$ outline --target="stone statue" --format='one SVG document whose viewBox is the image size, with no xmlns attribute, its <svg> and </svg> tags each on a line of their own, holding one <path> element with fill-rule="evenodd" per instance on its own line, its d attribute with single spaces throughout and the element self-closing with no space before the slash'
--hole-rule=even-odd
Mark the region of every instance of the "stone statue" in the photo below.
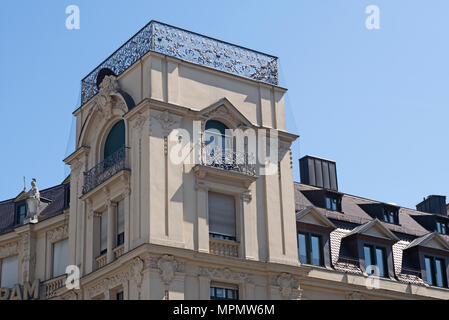
<svg viewBox="0 0 449 320">
<path fill-rule="evenodd" d="M 31 188 L 27 193 L 27 197 L 28 197 L 26 201 L 27 205 L 27 215 L 25 220 L 24 223 L 29 223 L 27 222 L 36 223 L 38 222 L 38 217 L 40 205 L 40 194 L 38 189 L 36 185 L 36 179 L 32 179 L 31 184 Z"/>
</svg>

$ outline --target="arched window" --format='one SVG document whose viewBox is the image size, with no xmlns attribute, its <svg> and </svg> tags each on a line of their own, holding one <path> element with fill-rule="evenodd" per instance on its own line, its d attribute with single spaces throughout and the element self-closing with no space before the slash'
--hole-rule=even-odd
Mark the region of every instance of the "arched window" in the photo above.
<svg viewBox="0 0 449 320">
<path fill-rule="evenodd" d="M 206 123 L 205 130 L 206 161 L 210 165 L 218 166 L 222 167 L 227 161 L 232 152 L 232 136 L 227 136 L 226 134 L 227 126 L 220 122 L 215 120 L 210 120 Z"/>
<path fill-rule="evenodd" d="M 206 122 L 205 131 L 205 141 L 206 145 L 210 145 L 212 143 L 216 146 L 225 149 L 226 145 L 226 129 L 228 129 L 228 127 L 222 123 L 218 121 L 214 120 L 210 120 Z"/>
<path fill-rule="evenodd" d="M 110 131 L 105 143 L 103 155 L 105 157 L 102 159 L 106 160 L 112 155 L 124 147 L 125 143 L 125 125 L 123 120 L 121 120 L 114 125 Z"/>
</svg>

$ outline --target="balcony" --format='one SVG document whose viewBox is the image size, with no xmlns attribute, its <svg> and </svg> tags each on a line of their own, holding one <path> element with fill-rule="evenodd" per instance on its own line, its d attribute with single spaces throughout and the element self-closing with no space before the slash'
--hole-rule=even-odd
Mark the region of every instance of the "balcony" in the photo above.
<svg viewBox="0 0 449 320">
<path fill-rule="evenodd" d="M 124 146 L 118 150 L 103 161 L 98 164 L 88 171 L 84 173 L 84 183 L 82 191 L 83 195 L 88 193 L 101 184 L 119 172 L 127 169 L 126 162 L 127 148 Z"/>
<path fill-rule="evenodd" d="M 238 257 L 239 255 L 239 243 L 235 241 L 213 238 L 209 238 L 209 250 L 211 254 L 229 257 Z"/>
<path fill-rule="evenodd" d="M 214 168 L 220 169 L 226 171 L 231 171 L 236 172 L 250 176 L 255 177 L 256 175 L 256 164 L 255 157 L 245 152 L 236 152 L 232 150 L 215 148 L 211 149 L 206 147 L 203 147 L 202 157 L 201 161 L 201 165 Z"/>
<path fill-rule="evenodd" d="M 104 254 L 96 258 L 97 266 L 98 269 L 104 267 L 107 263 L 107 254 Z"/>
<path fill-rule="evenodd" d="M 121 245 L 119 246 L 114 249 L 113 250 L 115 259 L 117 259 L 124 254 L 124 245 Z"/>
<path fill-rule="evenodd" d="M 46 281 L 42 284 L 44 293 L 45 299 L 49 299 L 55 297 L 57 294 L 58 289 L 59 289 L 65 286 L 65 283 L 67 276 L 66 274 L 60 276 Z"/>
</svg>

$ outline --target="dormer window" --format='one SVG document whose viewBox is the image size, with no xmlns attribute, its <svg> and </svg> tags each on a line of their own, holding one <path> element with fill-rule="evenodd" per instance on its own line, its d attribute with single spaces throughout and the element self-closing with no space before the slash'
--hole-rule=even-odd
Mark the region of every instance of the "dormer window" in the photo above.
<svg viewBox="0 0 449 320">
<path fill-rule="evenodd" d="M 437 221 L 436 224 L 436 229 L 438 233 L 445 235 L 447 235 L 447 224 L 445 222 Z"/>
<path fill-rule="evenodd" d="M 331 193 L 327 193 L 325 196 L 325 207 L 327 210 L 334 211 L 341 211 L 341 196 L 337 194 Z"/>
<path fill-rule="evenodd" d="M 27 213 L 27 208 L 25 203 L 24 203 L 20 205 L 17 205 L 16 210 L 16 224 L 19 225 L 23 224 L 24 221 L 26 217 Z"/>
<path fill-rule="evenodd" d="M 368 275 L 373 275 L 381 277 L 386 277 L 387 275 L 386 251 L 384 247 L 382 247 L 371 245 L 364 245 L 365 270 Z"/>
<path fill-rule="evenodd" d="M 398 210 L 395 208 L 390 208 L 384 207 L 383 210 L 383 221 L 387 223 L 396 224 L 398 224 Z"/>
<path fill-rule="evenodd" d="M 429 256 L 424 257 L 425 262 L 425 266 L 427 282 L 430 286 L 447 287 L 446 281 L 445 266 L 445 261 L 442 259 L 436 258 Z"/>
</svg>

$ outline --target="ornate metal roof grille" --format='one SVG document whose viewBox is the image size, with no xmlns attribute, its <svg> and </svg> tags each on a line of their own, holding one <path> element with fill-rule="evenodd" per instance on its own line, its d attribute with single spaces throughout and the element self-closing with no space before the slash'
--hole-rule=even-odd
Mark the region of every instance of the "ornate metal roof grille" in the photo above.
<svg viewBox="0 0 449 320">
<path fill-rule="evenodd" d="M 228 43 L 191 32 L 155 21 L 152 21 L 142 29 L 86 77 L 82 81 L 81 105 L 84 104 L 97 94 L 96 79 L 99 71 L 104 68 L 109 68 L 118 76 L 126 70 L 147 53 L 153 51 L 194 63 L 274 85 L 278 85 L 278 58 Z"/>
</svg>

